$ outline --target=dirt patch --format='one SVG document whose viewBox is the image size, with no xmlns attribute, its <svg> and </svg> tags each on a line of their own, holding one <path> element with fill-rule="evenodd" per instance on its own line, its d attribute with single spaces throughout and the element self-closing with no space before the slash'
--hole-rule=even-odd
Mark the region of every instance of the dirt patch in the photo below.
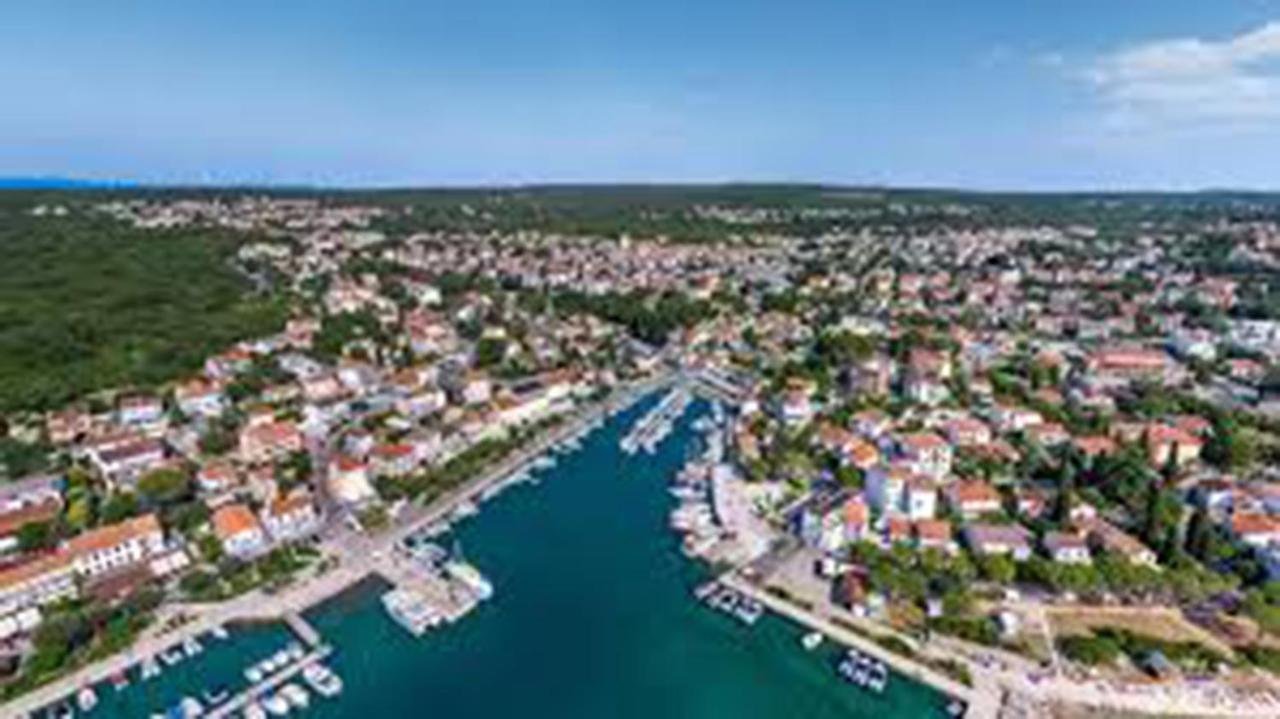
<svg viewBox="0 0 1280 719">
<path fill-rule="evenodd" d="M 1176 610 L 1164 608 L 1108 607 L 1049 607 L 1046 611 L 1055 634 L 1065 636 L 1089 634 L 1092 629 L 1112 627 L 1170 642 L 1195 642 L 1228 656 L 1233 656 L 1231 647 L 1203 629 L 1189 622 Z"/>
</svg>

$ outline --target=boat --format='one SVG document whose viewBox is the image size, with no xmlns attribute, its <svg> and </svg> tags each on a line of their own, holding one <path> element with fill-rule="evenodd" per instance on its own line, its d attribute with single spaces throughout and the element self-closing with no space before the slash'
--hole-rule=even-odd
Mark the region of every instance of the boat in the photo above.
<svg viewBox="0 0 1280 719">
<path fill-rule="evenodd" d="M 280 690 L 280 693 L 289 703 L 293 707 L 299 709 L 304 709 L 309 706 L 310 698 L 309 693 L 301 686 L 292 682 L 284 685 Z"/>
<path fill-rule="evenodd" d="M 482 601 L 489 599 L 494 594 L 492 584 L 473 565 L 461 560 L 454 560 L 444 564 L 444 571 L 454 580 L 462 584 L 469 592 Z"/>
<path fill-rule="evenodd" d="M 188 658 L 194 657 L 203 651 L 203 647 L 198 640 L 193 637 L 188 637 L 183 641 L 182 646 L 184 652 Z"/>
<path fill-rule="evenodd" d="M 57 719 L 72 719 L 74 716 L 74 711 L 70 702 L 69 701 L 61 703 L 53 709 L 53 716 Z"/>
<path fill-rule="evenodd" d="M 210 631 L 210 634 L 216 639 L 221 640 L 225 640 L 229 638 L 229 633 L 223 625 L 219 624 L 214 626 Z"/>
<path fill-rule="evenodd" d="M 877 693 L 883 693 L 887 686 L 888 678 L 888 670 L 883 661 L 876 660 L 871 666 L 868 674 L 867 683 L 867 688 Z"/>
<path fill-rule="evenodd" d="M 208 690 L 202 691 L 202 697 L 205 703 L 210 706 L 215 706 L 224 702 L 230 697 L 230 690 L 225 686 L 220 685 Z"/>
<path fill-rule="evenodd" d="M 143 660 L 141 664 L 141 679 L 148 680 L 159 675 L 162 671 L 159 663 L 153 655 Z"/>
<path fill-rule="evenodd" d="M 756 600 L 743 597 L 737 604 L 733 611 L 734 615 L 741 621 L 749 626 L 754 625 L 760 618 L 763 615 L 764 609 L 762 604 Z"/>
<path fill-rule="evenodd" d="M 286 648 L 290 661 L 295 662 L 304 658 L 306 654 L 304 647 L 299 642 L 291 642 Z"/>
<path fill-rule="evenodd" d="M 244 707 L 243 714 L 243 719 L 266 719 L 267 713 L 259 703 L 251 701 Z"/>
<path fill-rule="evenodd" d="M 967 712 L 967 704 L 961 700 L 957 699 L 953 699 L 946 705 L 946 711 L 949 717 L 952 717 L 956 719 L 962 719 Z"/>
<path fill-rule="evenodd" d="M 260 665 L 256 664 L 248 667 L 243 671 L 243 675 L 248 682 L 255 684 L 263 680 L 263 672 Z"/>
<path fill-rule="evenodd" d="M 291 709 L 287 700 L 279 694 L 276 693 L 265 696 L 262 702 L 262 705 L 268 713 L 274 716 L 284 716 L 288 714 Z"/>
<path fill-rule="evenodd" d="M 806 634 L 801 641 L 802 646 L 808 651 L 811 651 L 817 648 L 824 640 L 824 636 L 819 632 L 814 631 Z"/>
<path fill-rule="evenodd" d="M 451 518 L 456 521 L 473 516 L 478 513 L 479 509 L 474 503 L 469 500 L 465 500 L 456 506 L 451 514 Z"/>
<path fill-rule="evenodd" d="M 307 684 L 322 697 L 331 698 L 342 692 L 343 686 L 341 678 L 327 667 L 319 663 L 315 663 L 308 666 L 304 669 L 302 675 Z"/>
<path fill-rule="evenodd" d="M 182 714 L 187 719 L 196 719 L 204 714 L 204 708 L 200 701 L 193 697 L 187 696 L 182 698 L 179 707 L 181 708 Z"/>
<path fill-rule="evenodd" d="M 86 712 L 90 711 L 97 706 L 98 698 L 92 687 L 86 686 L 77 693 L 76 700 L 77 705 L 82 712 Z"/>
<path fill-rule="evenodd" d="M 271 659 L 274 667 L 272 671 L 282 669 L 290 663 L 290 654 L 288 649 L 281 649 L 272 655 Z"/>
<path fill-rule="evenodd" d="M 110 681 L 116 691 L 122 691 L 130 685 L 125 671 L 120 671 L 111 675 Z"/>
<path fill-rule="evenodd" d="M 182 652 L 176 648 L 172 648 L 172 649 L 160 652 L 160 657 L 166 666 L 175 666 L 183 660 L 184 656 Z"/>
</svg>

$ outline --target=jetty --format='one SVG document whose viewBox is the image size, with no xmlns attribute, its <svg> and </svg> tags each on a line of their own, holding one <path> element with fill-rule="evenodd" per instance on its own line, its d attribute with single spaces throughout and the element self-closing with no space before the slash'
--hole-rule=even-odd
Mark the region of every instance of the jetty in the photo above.
<svg viewBox="0 0 1280 719">
<path fill-rule="evenodd" d="M 259 697 L 278 688 L 303 671 L 307 666 L 324 660 L 332 652 L 332 648 L 326 645 L 319 645 L 301 659 L 288 665 L 242 691 L 223 703 L 209 709 L 204 714 L 205 719 L 220 719 L 224 717 L 239 716 L 239 712 L 248 704 Z"/>
</svg>

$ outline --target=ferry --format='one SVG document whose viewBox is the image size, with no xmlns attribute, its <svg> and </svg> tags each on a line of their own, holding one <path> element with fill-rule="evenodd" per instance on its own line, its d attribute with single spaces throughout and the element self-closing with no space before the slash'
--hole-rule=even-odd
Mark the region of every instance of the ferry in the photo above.
<svg viewBox="0 0 1280 719">
<path fill-rule="evenodd" d="M 141 676 L 142 680 L 148 680 L 160 674 L 162 669 L 154 656 L 150 656 L 143 660 L 141 664 Z"/>
<path fill-rule="evenodd" d="M 76 700 L 77 705 L 82 712 L 89 712 L 98 705 L 98 697 L 92 687 L 86 686 L 77 693 Z"/>
<path fill-rule="evenodd" d="M 302 672 L 303 679 L 319 695 L 326 698 L 333 698 L 342 692 L 343 686 L 341 678 L 324 665 L 316 663 L 308 666 Z"/>
</svg>

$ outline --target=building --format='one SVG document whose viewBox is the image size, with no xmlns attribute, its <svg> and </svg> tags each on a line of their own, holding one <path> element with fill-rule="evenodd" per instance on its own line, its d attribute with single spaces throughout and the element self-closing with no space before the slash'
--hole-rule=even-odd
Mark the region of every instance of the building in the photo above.
<svg viewBox="0 0 1280 719">
<path fill-rule="evenodd" d="M 1091 556 L 1086 538 L 1081 534 L 1050 531 L 1045 534 L 1042 541 L 1042 546 L 1051 559 L 1056 562 L 1070 564 L 1086 564 L 1091 562 Z"/>
<path fill-rule="evenodd" d="M 70 557 L 64 553 L 58 552 L 40 556 L 36 558 L 0 571 L 0 618 L 9 618 L 27 609 L 42 606 L 63 599 L 73 598 L 79 595 L 75 572 Z"/>
<path fill-rule="evenodd" d="M 215 535 L 228 555 L 243 559 L 254 557 L 265 551 L 269 547 L 266 535 L 254 514 L 245 504 L 234 503 L 221 506 L 213 513 L 211 521 Z"/>
<path fill-rule="evenodd" d="M 114 571 L 142 563 L 162 553 L 165 548 L 163 530 L 156 515 L 148 514 L 86 532 L 67 541 L 65 550 L 73 559 L 73 565 L 77 575 L 88 578 L 95 578 Z"/>
<path fill-rule="evenodd" d="M 952 509 L 965 518 L 974 518 L 987 514 L 998 513 L 1001 509 L 1001 498 L 997 490 L 990 483 L 980 480 L 961 480 L 950 485 L 946 490 L 948 502 Z"/>
<path fill-rule="evenodd" d="M 939 480 L 947 476 L 951 470 L 953 455 L 952 447 L 944 440 L 936 434 L 925 432 L 903 436 L 898 443 L 900 452 L 915 471 Z"/>
<path fill-rule="evenodd" d="M 311 493 L 299 486 L 286 494 L 277 494 L 263 509 L 261 515 L 263 524 L 270 537 L 279 542 L 290 542 L 299 540 L 311 535 L 320 528 L 320 516 L 317 511 Z"/>
<path fill-rule="evenodd" d="M 269 419 L 264 421 L 256 422 L 251 421 L 241 432 L 239 439 L 239 453 L 243 461 L 251 463 L 268 462 L 304 449 L 304 440 L 301 432 L 293 422 L 283 421 L 279 422 Z"/>
<path fill-rule="evenodd" d="M 348 456 L 338 456 L 330 462 L 327 485 L 331 497 L 342 504 L 353 505 L 361 505 L 376 498 L 376 493 L 370 480 L 368 467 L 365 463 Z"/>
<path fill-rule="evenodd" d="M 1020 525 L 1002 525 L 975 523 L 966 526 L 963 531 L 966 544 L 976 556 L 1010 556 L 1016 560 L 1023 561 L 1031 556 L 1031 549 L 1029 541 L 1030 532 Z"/>
</svg>

